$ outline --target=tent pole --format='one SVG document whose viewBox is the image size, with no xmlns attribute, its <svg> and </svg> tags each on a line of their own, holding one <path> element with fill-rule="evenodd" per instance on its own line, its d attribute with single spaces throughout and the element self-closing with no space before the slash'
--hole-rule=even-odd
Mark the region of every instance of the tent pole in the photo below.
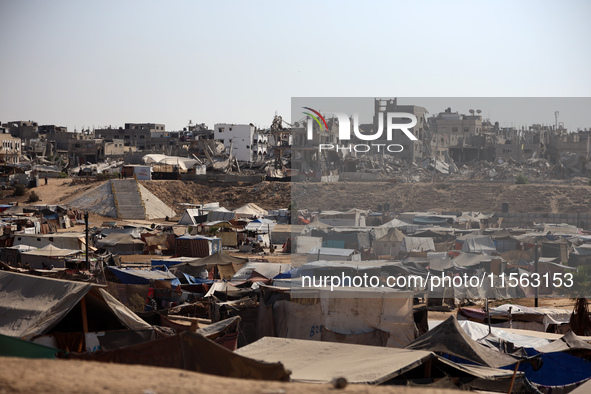
<svg viewBox="0 0 591 394">
<path fill-rule="evenodd" d="M 514 368 L 514 372 L 511 380 L 509 388 L 507 393 L 510 394 L 512 391 L 514 383 L 516 377 L 516 373 L 517 373 L 519 365 L 520 365 L 520 361 L 517 361 Z"/>
<path fill-rule="evenodd" d="M 89 223 L 89 215 L 88 211 L 85 211 L 84 215 L 85 225 L 85 240 L 86 246 L 85 244 L 86 262 L 86 269 L 90 271 L 89 258 L 89 227 L 88 229 Z"/>
</svg>

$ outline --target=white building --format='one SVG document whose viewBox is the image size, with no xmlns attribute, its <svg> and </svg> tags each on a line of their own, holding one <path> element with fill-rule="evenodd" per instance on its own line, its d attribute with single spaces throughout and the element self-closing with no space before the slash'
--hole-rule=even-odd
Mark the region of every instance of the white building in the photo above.
<svg viewBox="0 0 591 394">
<path fill-rule="evenodd" d="M 214 127 L 214 140 L 218 140 L 222 142 L 228 151 L 232 144 L 232 155 L 240 161 L 252 162 L 260 159 L 263 155 L 263 149 L 259 149 L 259 139 L 254 136 L 259 137 L 255 130 L 255 126 L 251 124 L 250 125 L 240 124 L 216 124 Z M 264 149 L 264 155 L 266 155 L 266 149 Z M 259 151 L 262 153 L 259 155 Z"/>
</svg>

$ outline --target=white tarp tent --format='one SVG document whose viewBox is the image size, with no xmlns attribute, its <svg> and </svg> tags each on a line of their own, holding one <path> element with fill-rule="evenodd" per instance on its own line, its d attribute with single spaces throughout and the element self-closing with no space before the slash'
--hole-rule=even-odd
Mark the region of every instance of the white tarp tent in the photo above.
<svg viewBox="0 0 591 394">
<path fill-rule="evenodd" d="M 434 243 L 433 238 L 413 237 L 405 236 L 402 242 L 400 249 L 401 251 L 406 252 L 416 251 L 421 252 L 436 251 Z"/>
</svg>

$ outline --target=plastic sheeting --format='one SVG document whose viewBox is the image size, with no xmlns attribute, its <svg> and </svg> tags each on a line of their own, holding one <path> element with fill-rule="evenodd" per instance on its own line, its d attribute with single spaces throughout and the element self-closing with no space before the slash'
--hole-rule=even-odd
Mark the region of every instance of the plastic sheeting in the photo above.
<svg viewBox="0 0 591 394">
<path fill-rule="evenodd" d="M 474 341 L 461 327 L 455 317 L 452 316 L 407 346 L 408 349 L 425 350 L 451 355 L 484 366 L 498 368 L 515 364 L 518 359 L 491 349 Z"/>
</svg>

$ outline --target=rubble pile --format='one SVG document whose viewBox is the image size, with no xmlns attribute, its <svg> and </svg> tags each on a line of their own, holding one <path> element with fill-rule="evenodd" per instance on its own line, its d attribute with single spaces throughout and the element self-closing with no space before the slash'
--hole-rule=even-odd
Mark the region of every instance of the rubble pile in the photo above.
<svg viewBox="0 0 591 394">
<path fill-rule="evenodd" d="M 557 173 L 556 168 L 545 159 L 529 159 L 523 163 L 519 163 L 513 160 L 506 160 L 498 159 L 492 163 L 485 161 L 476 162 L 472 164 L 461 166 L 457 174 L 453 174 L 449 179 L 458 180 L 486 180 L 497 181 L 514 180 L 517 176 L 522 175 L 531 181 L 543 181 L 556 178 Z"/>
<path fill-rule="evenodd" d="M 555 179 L 561 179 L 584 175 L 588 166 L 583 157 L 575 154 L 562 155 L 558 164 L 551 164 L 548 160 L 540 158 L 531 158 L 522 163 L 510 159 L 506 160 L 498 159 L 493 162 L 479 161 L 457 165 L 450 158 L 448 162 L 426 158 L 419 164 L 409 164 L 393 157 L 385 157 L 367 156 L 348 159 L 345 163 L 345 171 L 372 174 L 375 180 L 395 180 L 401 183 L 429 182 L 436 178 L 440 180 L 457 180 L 496 181 L 514 181 L 517 176 L 523 175 L 530 181 L 540 182 Z"/>
</svg>

